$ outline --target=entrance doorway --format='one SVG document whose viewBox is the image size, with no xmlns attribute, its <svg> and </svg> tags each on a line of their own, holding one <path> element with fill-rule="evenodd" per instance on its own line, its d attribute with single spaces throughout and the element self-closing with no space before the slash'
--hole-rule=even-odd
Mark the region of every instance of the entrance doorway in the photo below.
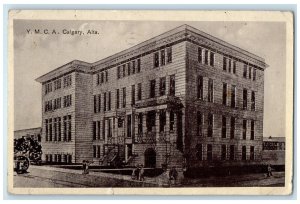
<svg viewBox="0 0 300 204">
<path fill-rule="evenodd" d="M 151 168 L 155 168 L 156 166 L 156 153 L 154 149 L 153 148 L 148 148 L 145 152 L 144 154 L 145 158 L 145 167 Z"/>
</svg>

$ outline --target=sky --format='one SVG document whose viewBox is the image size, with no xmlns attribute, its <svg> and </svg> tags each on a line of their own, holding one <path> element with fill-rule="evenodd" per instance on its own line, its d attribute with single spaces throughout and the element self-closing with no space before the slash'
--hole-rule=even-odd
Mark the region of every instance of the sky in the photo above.
<svg viewBox="0 0 300 204">
<path fill-rule="evenodd" d="M 265 71 L 265 82 L 264 89 L 265 93 L 264 108 L 264 136 L 285 136 L 285 103 L 285 91 L 286 61 L 285 57 L 286 51 L 286 32 L 284 23 L 266 22 L 240 22 L 236 21 L 232 22 L 206 22 L 196 21 L 190 22 L 176 21 L 172 22 L 156 21 L 78 21 L 58 21 L 14 20 L 14 110 L 15 130 L 41 126 L 42 109 L 41 100 L 41 84 L 35 81 L 36 78 L 54 69 L 75 59 L 93 63 L 94 62 L 114 54 L 183 24 L 187 24 L 259 56 L 264 58 L 269 67 Z M 86 31 L 90 29 L 97 30 L 100 34 L 79 36 L 75 35 L 42 35 L 28 34 L 27 29 L 44 29 L 60 31 L 64 29 L 69 30 L 81 30 Z"/>
</svg>

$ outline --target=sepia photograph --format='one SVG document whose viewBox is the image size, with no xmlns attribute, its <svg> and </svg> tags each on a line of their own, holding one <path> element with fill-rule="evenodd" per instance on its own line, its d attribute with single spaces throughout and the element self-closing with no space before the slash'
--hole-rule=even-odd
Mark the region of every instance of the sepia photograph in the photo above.
<svg viewBox="0 0 300 204">
<path fill-rule="evenodd" d="M 234 194 L 290 194 L 292 189 L 293 135 L 293 14 L 288 12 L 212 11 L 203 12 L 157 11 L 10 11 L 9 42 L 9 126 L 8 183 L 10 192 L 18 194 L 82 194 Z M 215 189 L 224 189 L 221 193 Z"/>
</svg>

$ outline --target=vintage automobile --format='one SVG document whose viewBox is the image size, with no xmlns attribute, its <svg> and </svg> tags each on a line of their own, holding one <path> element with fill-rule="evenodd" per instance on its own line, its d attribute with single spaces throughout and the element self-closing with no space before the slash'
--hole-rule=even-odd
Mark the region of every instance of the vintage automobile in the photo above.
<svg viewBox="0 0 300 204">
<path fill-rule="evenodd" d="M 28 170 L 30 163 L 30 162 L 29 158 L 23 155 L 14 155 L 14 172 L 15 170 L 18 174 L 23 173 L 24 173 Z"/>
</svg>

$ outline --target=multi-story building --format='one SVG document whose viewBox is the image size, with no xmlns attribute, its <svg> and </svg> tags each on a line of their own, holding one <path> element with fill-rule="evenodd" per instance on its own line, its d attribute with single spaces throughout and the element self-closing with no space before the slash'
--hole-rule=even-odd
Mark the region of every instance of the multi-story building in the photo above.
<svg viewBox="0 0 300 204">
<path fill-rule="evenodd" d="M 272 165 L 285 165 L 285 137 L 274 137 L 270 136 L 268 137 L 263 137 L 263 145 L 262 150 L 263 148 L 262 155 L 262 159 L 264 163 L 268 163 Z"/>
<path fill-rule="evenodd" d="M 42 83 L 43 122 L 42 143 L 44 155 L 43 159 L 47 161 L 80 163 L 84 158 L 103 165 L 122 162 L 128 165 L 143 164 L 147 167 L 160 167 L 164 164 L 180 166 L 184 164 L 193 167 L 221 163 L 225 165 L 251 163 L 261 160 L 263 130 L 264 70 L 267 66 L 264 59 L 187 25 L 183 25 L 109 57 L 93 63 L 88 63 L 75 60 L 52 71 L 38 78 L 38 82 Z"/>
<path fill-rule="evenodd" d="M 14 131 L 14 139 L 26 138 L 30 138 L 29 137 L 39 142 L 41 142 L 41 131 L 42 133 L 41 127 L 39 127 L 35 128 L 23 129 Z"/>
</svg>

